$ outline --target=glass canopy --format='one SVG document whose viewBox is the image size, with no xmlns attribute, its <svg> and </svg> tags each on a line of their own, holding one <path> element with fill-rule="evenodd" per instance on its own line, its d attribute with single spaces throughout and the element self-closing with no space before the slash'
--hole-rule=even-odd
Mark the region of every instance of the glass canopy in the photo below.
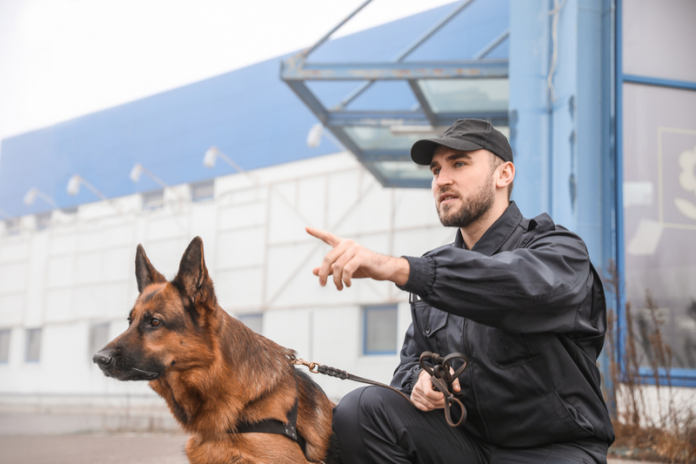
<svg viewBox="0 0 696 464">
<path fill-rule="evenodd" d="M 509 95 L 508 78 L 495 78 L 493 79 L 460 79 L 438 80 L 427 79 L 419 81 L 419 85 L 434 113 L 481 112 L 507 112 Z"/>
<path fill-rule="evenodd" d="M 366 52 L 372 59 L 368 61 L 343 63 L 328 59 L 320 52 L 323 62 L 308 62 L 307 58 L 341 26 L 369 2 L 365 3 L 312 47 L 289 58 L 282 63 L 281 77 L 337 139 L 360 160 L 363 164 L 384 186 L 428 188 L 432 177 L 428 168 L 415 165 L 410 159 L 410 148 L 418 139 L 436 137 L 459 118 L 486 119 L 507 135 L 509 88 L 507 58 L 487 58 L 500 55 L 499 50 L 504 50 L 508 40 L 507 18 L 498 21 L 501 31 L 488 26 L 485 38 L 481 31 L 466 35 L 471 28 L 458 26 L 451 28 L 439 49 L 448 47 L 454 54 L 463 47 L 452 45 L 468 41 L 468 48 L 479 47 L 478 52 L 466 59 L 450 59 L 438 61 L 422 61 L 423 53 L 412 53 L 464 10 L 475 15 L 491 4 L 467 0 L 458 3 L 439 21 L 390 61 L 375 61 L 373 49 Z M 468 17 L 467 21 L 476 23 L 477 17 Z M 408 61 L 409 56 L 417 57 L 420 61 Z M 480 5 L 479 9 L 469 7 L 473 3 Z"/>
</svg>

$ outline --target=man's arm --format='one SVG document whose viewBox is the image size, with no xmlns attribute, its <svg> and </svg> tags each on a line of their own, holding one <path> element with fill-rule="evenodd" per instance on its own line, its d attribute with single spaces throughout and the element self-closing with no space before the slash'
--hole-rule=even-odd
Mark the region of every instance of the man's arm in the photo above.
<svg viewBox="0 0 696 464">
<path fill-rule="evenodd" d="M 555 230 L 539 235 L 528 247 L 489 256 L 476 252 L 453 247 L 443 247 L 420 258 L 395 258 L 375 253 L 350 240 L 343 239 L 326 232 L 308 228 L 309 233 L 323 240 L 334 248 L 314 271 L 323 286 L 332 273 L 336 287 L 341 290 L 344 283 L 349 286 L 352 278 L 369 278 L 392 281 L 402 289 L 418 295 L 431 306 L 491 326 L 514 332 L 567 332 L 573 330 L 576 318 L 576 311 L 592 289 L 589 255 L 581 238 L 565 230 Z"/>
<path fill-rule="evenodd" d="M 443 247 L 421 258 L 408 258 L 410 265 L 409 279 L 402 289 L 417 294 L 430 305 L 447 312 L 465 317 L 480 323 L 512 332 L 567 332 L 573 330 L 576 320 L 576 312 L 592 291 L 593 277 L 591 273 L 589 257 L 582 239 L 562 229 L 539 235 L 528 247 L 489 256 L 479 253 L 453 247 Z"/>
</svg>

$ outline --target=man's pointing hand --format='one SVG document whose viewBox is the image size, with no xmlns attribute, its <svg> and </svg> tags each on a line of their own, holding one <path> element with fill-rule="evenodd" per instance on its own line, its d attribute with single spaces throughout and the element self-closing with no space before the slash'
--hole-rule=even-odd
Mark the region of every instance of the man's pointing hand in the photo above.
<svg viewBox="0 0 696 464">
<path fill-rule="evenodd" d="M 397 258 L 376 253 L 360 245 L 352 240 L 340 238 L 328 232 L 309 227 L 305 230 L 311 235 L 322 240 L 333 248 L 324 258 L 320 266 L 313 269 L 313 274 L 319 277 L 320 285 L 325 286 L 329 275 L 333 275 L 334 284 L 338 290 L 343 290 L 344 283 L 349 288 L 353 278 L 370 278 L 381 281 L 389 280 L 399 285 L 403 285 L 407 282 L 410 270 L 408 261 L 404 258 Z"/>
</svg>

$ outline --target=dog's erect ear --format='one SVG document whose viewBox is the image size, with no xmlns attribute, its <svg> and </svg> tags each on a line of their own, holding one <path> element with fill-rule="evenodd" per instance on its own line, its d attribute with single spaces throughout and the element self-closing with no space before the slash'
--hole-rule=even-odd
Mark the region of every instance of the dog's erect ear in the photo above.
<svg viewBox="0 0 696 464">
<path fill-rule="evenodd" d="M 155 283 L 167 283 L 166 279 L 162 274 L 158 272 L 150 262 L 141 244 L 138 244 L 137 249 L 135 263 L 136 273 L 135 271 L 139 294 L 149 285 Z"/>
<path fill-rule="evenodd" d="M 181 260 L 178 272 L 174 280 L 174 282 L 180 285 L 194 302 L 208 298 L 212 293 L 212 282 L 209 277 L 205 262 L 202 238 L 196 236 L 191 242 L 184 253 Z"/>
</svg>

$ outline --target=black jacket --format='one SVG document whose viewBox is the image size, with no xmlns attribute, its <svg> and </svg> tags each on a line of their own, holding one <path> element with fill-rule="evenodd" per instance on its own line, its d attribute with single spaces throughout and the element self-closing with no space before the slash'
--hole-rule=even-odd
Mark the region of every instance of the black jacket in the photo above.
<svg viewBox="0 0 696 464">
<path fill-rule="evenodd" d="M 606 307 L 602 282 L 591 264 L 585 244 L 578 236 L 555 224 L 546 213 L 532 219 L 524 219 L 515 204 L 511 202 L 506 211 L 485 233 L 471 250 L 467 250 L 458 230 L 455 243 L 432 250 L 420 258 L 407 257 L 410 264 L 410 277 L 402 289 L 411 292 L 412 320 L 401 351 L 401 360 L 391 384 L 407 393 L 412 391 L 419 374 L 418 358 L 424 350 L 444 355 L 461 351 L 469 358 L 469 366 L 459 379 L 468 416 L 463 426 L 474 436 L 493 445 L 507 447 L 529 447 L 597 438 L 609 444 L 614 441 L 614 433 L 600 387 L 600 376 L 596 361 L 602 349 L 606 330 Z"/>
</svg>

